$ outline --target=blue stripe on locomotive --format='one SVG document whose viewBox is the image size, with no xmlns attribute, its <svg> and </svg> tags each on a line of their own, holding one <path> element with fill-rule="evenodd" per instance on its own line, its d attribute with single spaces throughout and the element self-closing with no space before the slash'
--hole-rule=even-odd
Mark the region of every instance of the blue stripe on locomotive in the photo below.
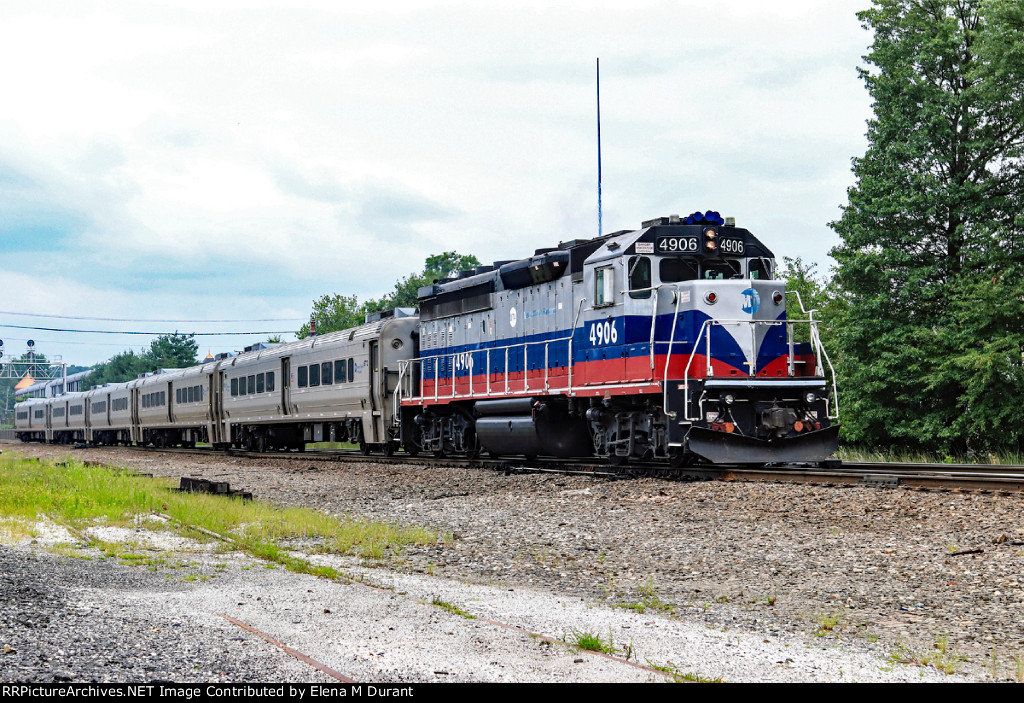
<svg viewBox="0 0 1024 703">
<path fill-rule="evenodd" d="M 455 378 L 464 378 L 474 371 L 479 375 L 487 364 L 486 350 L 499 348 L 498 353 L 491 353 L 490 373 L 505 373 L 505 347 L 508 347 L 508 373 L 523 372 L 524 343 L 527 345 L 527 370 L 543 370 L 545 366 L 545 342 L 551 341 L 547 348 L 547 369 L 567 367 L 569 340 L 564 329 L 512 339 L 505 339 L 424 351 L 422 355 L 429 359 L 440 357 L 438 377 L 452 378 L 452 355 L 472 354 L 472 367 L 463 361 L 455 364 Z M 650 316 L 617 316 L 609 320 L 615 327 L 617 340 L 614 344 L 597 346 L 590 344 L 590 328 L 596 324 L 603 324 L 606 320 L 589 321 L 574 331 L 573 355 L 575 363 L 607 359 L 609 350 L 614 350 L 613 359 L 623 358 L 650 357 Z M 693 341 L 700 332 L 705 321 L 713 318 L 701 311 L 685 311 L 678 316 L 675 340 L 671 345 L 674 356 L 693 353 Z M 712 358 L 742 369 L 747 358 L 731 334 L 724 327 L 712 325 L 711 330 Z M 772 330 L 764 337 L 758 350 L 757 369 L 788 353 L 785 325 L 778 325 L 778 335 Z M 674 313 L 657 315 L 655 325 L 655 355 L 667 355 Z M 425 361 L 422 373 L 425 381 L 435 378 L 431 361 Z M 800 343 L 798 353 L 804 353 L 808 345 Z M 786 319 L 783 311 L 776 320 L 781 322 Z"/>
</svg>

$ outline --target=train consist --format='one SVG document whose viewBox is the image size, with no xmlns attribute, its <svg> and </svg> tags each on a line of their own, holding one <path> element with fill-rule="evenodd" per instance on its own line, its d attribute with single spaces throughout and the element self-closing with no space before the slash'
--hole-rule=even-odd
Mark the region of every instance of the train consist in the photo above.
<svg viewBox="0 0 1024 703">
<path fill-rule="evenodd" d="M 752 233 L 710 211 L 684 217 L 672 216 L 644 222 L 641 228 L 537 250 L 531 258 L 478 267 L 419 290 L 419 310 L 399 310 L 371 316 L 363 326 L 218 358 L 193 368 L 171 370 L 56 398 L 30 400 L 16 405 L 16 433 L 24 441 L 147 444 L 301 450 L 310 442 L 345 441 L 358 443 L 365 452 L 428 452 L 436 456 L 506 456 L 603 457 L 612 463 L 647 461 L 677 467 L 696 461 L 719 463 L 822 462 L 837 449 L 838 407 L 833 372 L 819 340 L 816 319 L 787 320 L 785 282 L 775 278 L 775 257 Z"/>
</svg>

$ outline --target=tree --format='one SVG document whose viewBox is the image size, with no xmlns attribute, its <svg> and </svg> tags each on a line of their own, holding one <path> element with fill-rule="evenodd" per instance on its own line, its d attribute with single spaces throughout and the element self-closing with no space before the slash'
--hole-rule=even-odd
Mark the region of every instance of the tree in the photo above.
<svg viewBox="0 0 1024 703">
<path fill-rule="evenodd" d="M 378 309 L 390 309 L 398 307 L 418 307 L 418 290 L 438 280 L 456 277 L 463 271 L 473 269 L 481 265 L 479 261 L 474 255 L 461 255 L 456 252 L 453 251 L 426 257 L 423 273 L 417 274 L 411 274 L 400 281 L 396 282 L 394 291 L 380 300 Z"/>
<path fill-rule="evenodd" d="M 316 322 L 316 332 L 320 334 L 354 327 L 364 323 L 366 311 L 366 304 L 360 304 L 355 294 L 349 296 L 337 294 L 333 295 L 326 294 L 314 301 L 311 317 Z M 306 338 L 310 333 L 309 323 L 303 325 L 297 333 L 298 338 Z"/>
<path fill-rule="evenodd" d="M 174 334 L 160 335 L 151 342 L 150 349 L 140 355 L 131 350 L 119 353 L 106 362 L 96 365 L 90 374 L 82 379 L 79 388 L 86 390 L 99 385 L 129 381 L 144 373 L 150 373 L 162 368 L 182 368 L 195 365 L 198 346 L 194 335 Z"/>
<path fill-rule="evenodd" d="M 453 251 L 427 257 L 422 273 L 413 273 L 396 282 L 394 290 L 377 300 L 370 299 L 360 304 L 355 295 L 324 295 L 314 301 L 311 317 L 315 320 L 317 334 L 351 328 L 364 323 L 366 314 L 402 307 L 418 307 L 418 290 L 438 280 L 457 276 L 462 271 L 480 266 L 479 260 L 473 255 L 461 255 Z M 310 329 L 308 324 L 304 324 L 297 333 L 299 339 L 308 336 Z"/>
<path fill-rule="evenodd" d="M 148 353 L 148 357 L 157 368 L 181 368 L 195 365 L 198 348 L 198 344 L 195 340 L 195 335 L 189 335 L 174 333 L 169 335 L 161 335 L 152 341 Z"/>
<path fill-rule="evenodd" d="M 875 35 L 862 77 L 873 99 L 874 117 L 868 123 L 869 148 L 863 157 L 852 160 L 856 181 L 840 219 L 830 224 L 843 240 L 831 253 L 837 261 L 836 279 L 846 303 L 835 329 L 841 351 L 841 389 L 845 391 L 845 436 L 855 442 L 893 444 L 959 454 L 974 450 L 1018 447 L 1024 422 L 1024 406 L 1017 399 L 1024 390 L 1020 322 L 1024 304 L 1017 282 L 1024 274 L 1024 219 L 1019 215 L 1024 197 L 1024 53 L 1018 40 L 1024 14 L 1021 0 L 875 0 L 874 7 L 857 15 Z M 999 431 L 990 423 L 999 418 Z"/>
<path fill-rule="evenodd" d="M 799 294 L 799 301 L 796 295 L 787 295 L 787 320 L 801 320 L 808 319 L 812 310 L 814 319 L 823 322 L 819 327 L 820 336 L 828 351 L 828 327 L 837 312 L 837 307 L 840 303 L 834 288 L 832 280 L 818 275 L 816 263 L 805 263 L 801 257 L 794 258 L 783 256 L 783 265 L 777 270 L 777 277 L 786 281 L 786 293 L 795 292 Z M 795 325 L 795 334 L 797 341 L 809 341 L 809 329 L 807 325 Z"/>
</svg>

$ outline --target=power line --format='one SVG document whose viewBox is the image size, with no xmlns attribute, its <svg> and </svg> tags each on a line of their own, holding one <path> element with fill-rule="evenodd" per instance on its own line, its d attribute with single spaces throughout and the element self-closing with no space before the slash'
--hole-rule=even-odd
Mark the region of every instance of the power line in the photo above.
<svg viewBox="0 0 1024 703">
<path fill-rule="evenodd" d="M 0 310 L 0 315 L 18 315 L 24 317 L 50 317 L 58 319 L 77 319 L 98 320 L 104 322 L 180 322 L 190 324 L 201 324 L 205 322 L 301 322 L 306 321 L 301 317 L 258 317 L 251 319 L 164 319 L 157 317 L 142 317 L 138 318 L 124 317 L 83 317 L 75 315 L 45 315 L 40 312 L 11 312 L 7 310 Z M 27 327 L 32 330 L 38 327 Z"/>
<path fill-rule="evenodd" d="M 93 347 L 97 346 L 124 347 L 127 342 L 120 342 L 116 343 L 112 342 L 84 341 L 56 340 L 33 338 L 32 341 L 36 342 L 37 345 L 42 344 L 65 345 L 80 345 Z M 27 342 L 30 338 L 19 338 L 4 336 L 4 341 L 9 342 Z"/>
<path fill-rule="evenodd" d="M 0 324 L 0 328 L 26 329 L 33 330 L 58 332 L 104 334 L 121 335 L 150 335 L 155 336 L 176 334 L 198 336 L 222 336 L 245 335 L 281 334 L 292 334 L 294 330 L 278 331 L 250 331 L 228 332 L 180 332 L 176 330 L 172 332 L 162 331 L 155 332 L 147 331 L 126 331 L 70 329 Z"/>
</svg>

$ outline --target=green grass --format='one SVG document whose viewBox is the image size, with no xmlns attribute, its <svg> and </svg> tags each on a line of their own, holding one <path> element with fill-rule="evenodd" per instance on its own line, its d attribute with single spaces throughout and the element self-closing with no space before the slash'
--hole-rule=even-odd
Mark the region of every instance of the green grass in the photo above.
<svg viewBox="0 0 1024 703">
<path fill-rule="evenodd" d="M 959 456 L 937 454 L 928 452 L 893 448 L 877 448 L 854 446 L 841 446 L 836 457 L 844 461 L 865 462 L 933 463 L 993 464 L 1002 465 L 1024 465 L 1024 455 L 1018 453 L 1010 452 L 1000 454 L 984 453 L 975 453 Z"/>
<path fill-rule="evenodd" d="M 307 443 L 306 448 L 310 450 L 317 449 L 354 450 L 359 448 L 358 443 L 344 442 L 318 442 L 316 443 Z"/>
<path fill-rule="evenodd" d="M 956 652 L 950 644 L 948 636 L 942 635 L 936 637 L 935 641 L 930 649 L 918 650 L 913 650 L 898 642 L 894 647 L 889 658 L 893 663 L 912 664 L 923 666 L 930 666 L 948 675 L 954 674 L 966 658 Z"/>
<path fill-rule="evenodd" d="M 571 632 L 563 636 L 563 641 L 567 644 L 581 650 L 592 651 L 610 654 L 616 653 L 611 633 L 607 642 L 599 635 L 585 631 L 577 630 L 572 630 Z"/>
<path fill-rule="evenodd" d="M 452 614 L 460 616 L 466 619 L 476 619 L 476 616 L 473 615 L 452 604 L 446 602 L 435 597 L 432 601 L 431 605 L 442 609 Z"/>
<path fill-rule="evenodd" d="M 55 463 L 27 460 L 10 452 L 0 455 L 0 537 L 21 538 L 34 522 L 44 516 L 78 530 L 101 524 L 113 526 L 142 526 L 152 530 L 169 529 L 199 540 L 212 539 L 191 528 L 198 527 L 231 538 L 233 547 L 296 571 L 334 577 L 337 572 L 308 564 L 289 555 L 289 544 L 304 539 L 303 550 L 321 553 L 351 555 L 378 561 L 400 554 L 404 545 L 433 545 L 445 537 L 423 528 L 401 526 L 348 516 L 339 518 L 304 508 L 283 508 L 264 501 L 248 501 L 209 494 L 177 492 L 171 480 L 142 477 L 108 467 L 86 466 L 76 460 Z M 139 555 L 125 553 L 125 546 L 98 545 L 108 557 L 118 557 L 126 561 L 141 560 Z M 138 519 L 155 511 L 173 518 L 173 524 Z"/>
<path fill-rule="evenodd" d="M 676 612 L 676 606 L 661 599 L 657 589 L 653 583 L 653 576 L 648 578 L 648 583 L 639 587 L 638 591 L 641 597 L 640 600 L 632 603 L 615 604 L 614 607 L 632 610 L 639 613 L 644 613 L 650 610 L 658 611 L 673 616 Z"/>
<path fill-rule="evenodd" d="M 813 634 L 816 636 L 823 637 L 832 632 L 840 625 L 842 618 L 841 614 L 827 613 L 819 613 L 815 618 L 819 628 Z"/>
<path fill-rule="evenodd" d="M 688 682 L 711 683 L 723 683 L 725 679 L 719 678 L 710 678 L 694 672 L 683 672 L 670 662 L 665 664 L 656 664 L 650 660 L 646 660 L 646 664 L 650 667 L 669 676 L 677 683 Z"/>
</svg>

